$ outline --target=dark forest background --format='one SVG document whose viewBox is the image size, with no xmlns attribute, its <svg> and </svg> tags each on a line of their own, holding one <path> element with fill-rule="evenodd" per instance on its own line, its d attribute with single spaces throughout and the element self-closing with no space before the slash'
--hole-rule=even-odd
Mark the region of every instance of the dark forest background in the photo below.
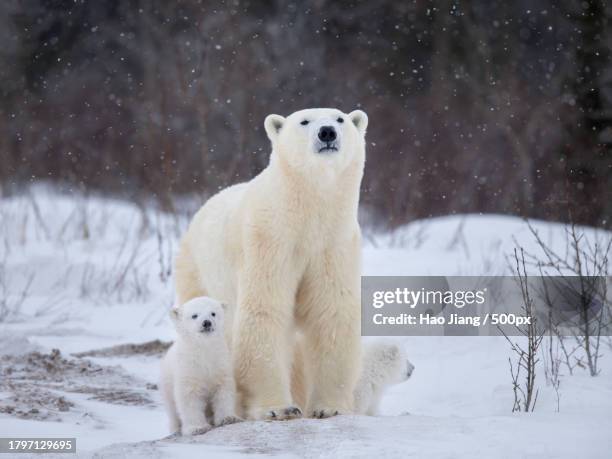
<svg viewBox="0 0 612 459">
<path fill-rule="evenodd" d="M 491 0 L 463 1 L 294 1 L 264 0 L 213 2 L 208 1 L 118 0 L 97 1 L 3 0 L 0 4 L 0 181 L 3 193 L 17 192 L 30 182 L 49 181 L 89 193 L 102 192 L 130 199 L 154 199 L 170 208 L 178 196 L 195 192 L 209 194 L 226 185 L 251 178 L 268 163 L 269 144 L 262 126 L 267 113 L 287 114 L 305 107 L 337 107 L 346 112 L 362 107 L 370 117 L 362 201 L 381 224 L 394 226 L 416 218 L 454 213 L 495 212 L 612 227 L 612 44 L 611 9 L 604 0 L 565 1 Z"/>
</svg>

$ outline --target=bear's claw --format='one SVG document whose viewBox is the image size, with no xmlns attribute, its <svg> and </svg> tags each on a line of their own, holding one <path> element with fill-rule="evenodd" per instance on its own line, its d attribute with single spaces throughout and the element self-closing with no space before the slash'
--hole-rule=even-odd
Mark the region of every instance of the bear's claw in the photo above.
<svg viewBox="0 0 612 459">
<path fill-rule="evenodd" d="M 228 416 L 224 418 L 219 422 L 218 426 L 223 426 L 235 423 L 241 422 L 244 420 L 240 418 L 235 416 Z"/>
<path fill-rule="evenodd" d="M 284 410 L 284 414 L 287 416 L 296 417 L 300 417 L 303 415 L 302 414 L 301 410 L 297 407 L 289 407 Z"/>
<path fill-rule="evenodd" d="M 191 436 L 202 435 L 208 432 L 212 429 L 212 426 L 208 425 L 206 426 L 190 428 L 187 428 L 185 433 L 182 435 L 187 435 Z"/>
<path fill-rule="evenodd" d="M 314 410 L 312 414 L 312 418 L 322 419 L 338 415 L 340 414 L 338 410 L 326 409 L 320 409 L 318 410 Z"/>
<path fill-rule="evenodd" d="M 294 419 L 302 417 L 302 412 L 299 407 L 292 406 L 283 409 L 275 410 L 271 410 L 266 413 L 265 418 L 268 420 L 287 420 Z"/>
</svg>

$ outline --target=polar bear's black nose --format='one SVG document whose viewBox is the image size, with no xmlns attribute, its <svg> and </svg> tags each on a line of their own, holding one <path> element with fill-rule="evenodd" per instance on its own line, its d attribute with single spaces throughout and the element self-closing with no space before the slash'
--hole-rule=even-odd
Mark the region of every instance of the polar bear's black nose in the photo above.
<svg viewBox="0 0 612 459">
<path fill-rule="evenodd" d="M 210 328 L 212 324 L 210 320 L 204 320 L 202 325 L 203 325 L 204 330 L 205 329 L 209 329 Z"/>
<path fill-rule="evenodd" d="M 332 126 L 322 126 L 319 131 L 318 136 L 321 141 L 326 142 L 330 142 L 335 141 L 337 136 L 336 133 L 335 128 Z"/>
</svg>

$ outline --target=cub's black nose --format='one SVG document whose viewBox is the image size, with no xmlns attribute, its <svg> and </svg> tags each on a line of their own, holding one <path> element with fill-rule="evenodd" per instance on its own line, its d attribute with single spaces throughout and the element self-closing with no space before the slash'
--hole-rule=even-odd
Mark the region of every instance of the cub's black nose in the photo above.
<svg viewBox="0 0 612 459">
<path fill-rule="evenodd" d="M 209 320 L 204 320 L 203 323 L 203 328 L 205 329 L 209 329 L 212 325 L 211 321 Z"/>
<path fill-rule="evenodd" d="M 326 142 L 330 142 L 335 141 L 337 136 L 336 133 L 335 128 L 332 126 L 322 126 L 319 131 L 318 136 L 321 141 Z"/>
</svg>

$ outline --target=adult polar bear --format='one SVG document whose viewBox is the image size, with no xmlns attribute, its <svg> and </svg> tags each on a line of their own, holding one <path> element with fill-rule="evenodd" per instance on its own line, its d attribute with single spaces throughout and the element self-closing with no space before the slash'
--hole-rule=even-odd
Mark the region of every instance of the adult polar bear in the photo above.
<svg viewBox="0 0 612 459">
<path fill-rule="evenodd" d="M 207 295 L 229 304 L 226 334 L 232 352 L 239 400 L 245 416 L 254 419 L 285 419 L 301 416 L 300 408 L 310 416 L 327 417 L 352 411 L 354 388 L 360 372 L 360 230 L 357 219 L 359 192 L 365 160 L 365 135 L 368 119 L 364 111 L 356 110 L 348 114 L 335 109 L 306 109 L 288 116 L 268 115 L 265 121 L 265 129 L 272 144 L 270 164 L 251 181 L 227 188 L 208 200 L 195 216 L 183 240 L 176 261 L 176 283 L 179 305 L 197 296 Z"/>
</svg>

